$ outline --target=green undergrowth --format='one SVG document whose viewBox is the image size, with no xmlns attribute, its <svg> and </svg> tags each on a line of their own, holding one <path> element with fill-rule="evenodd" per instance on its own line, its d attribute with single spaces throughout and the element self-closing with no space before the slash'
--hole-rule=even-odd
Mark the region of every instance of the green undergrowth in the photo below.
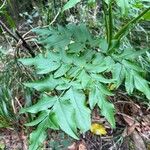
<svg viewBox="0 0 150 150">
<path fill-rule="evenodd" d="M 136 90 L 141 91 L 150 100 L 149 83 L 145 78 L 146 71 L 142 68 L 136 59 L 139 56 L 145 53 L 148 49 L 136 51 L 130 48 L 127 48 L 122 51 L 115 51 L 110 54 L 106 40 L 92 35 L 84 24 L 74 25 L 76 24 L 70 24 L 65 27 L 59 26 L 55 28 L 48 27 L 48 28 L 34 30 L 39 36 L 38 42 L 43 45 L 45 50 L 44 54 L 40 54 L 33 58 L 24 58 L 19 60 L 22 64 L 35 67 L 35 71 L 39 76 L 44 75 L 44 80 L 43 78 L 33 82 L 24 83 L 25 86 L 32 88 L 40 92 L 41 96 L 36 104 L 30 107 L 22 109 L 21 113 L 29 112 L 34 114 L 39 113 L 38 118 L 32 122 L 25 124 L 28 126 L 38 125 L 37 129 L 31 133 L 30 139 L 31 141 L 30 149 L 36 149 L 39 144 L 46 138 L 46 129 L 49 128 L 56 130 L 61 129 L 73 138 L 78 139 L 80 133 L 84 133 L 90 129 L 91 123 L 91 114 L 93 109 L 96 105 L 100 108 L 100 113 L 106 118 L 113 128 L 115 128 L 115 120 L 114 118 L 115 112 L 113 103 L 110 102 L 109 97 L 115 94 L 110 90 L 109 85 L 113 85 L 116 90 L 123 83 L 127 92 L 130 96 Z"/>
</svg>

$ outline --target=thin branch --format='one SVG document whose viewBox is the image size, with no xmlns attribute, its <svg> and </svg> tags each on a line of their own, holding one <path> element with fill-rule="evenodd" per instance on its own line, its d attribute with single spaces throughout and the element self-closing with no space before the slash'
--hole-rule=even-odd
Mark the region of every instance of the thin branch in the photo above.
<svg viewBox="0 0 150 150">
<path fill-rule="evenodd" d="M 19 40 L 19 38 L 14 35 L 10 30 L 11 29 L 7 29 L 9 28 L 0 20 L 0 24 L 5 31 L 18 42 Z"/>
<path fill-rule="evenodd" d="M 16 42 L 19 42 L 20 38 L 22 42 L 22 46 L 24 46 L 24 48 L 26 48 L 32 57 L 35 57 L 35 55 L 34 52 L 32 50 L 29 45 L 27 44 L 27 42 L 24 40 L 24 38 L 20 35 L 20 33 L 16 30 L 16 34 L 17 34 L 17 36 L 15 35 L 10 31 L 10 29 L 0 20 L 0 24 L 2 27 L 12 37 L 16 40 Z M 17 36 L 19 36 L 17 37 Z M 19 37 L 19 38 L 18 37 Z"/>
<path fill-rule="evenodd" d="M 59 10 L 54 18 L 51 22 L 50 25 L 52 25 L 56 20 L 60 13 L 60 10 Z"/>
<path fill-rule="evenodd" d="M 32 57 L 35 57 L 35 55 L 31 48 L 27 43 L 24 38 L 20 35 L 20 34 L 17 30 L 15 31 L 17 35 L 21 40 L 22 42 L 22 44 L 28 51 Z"/>
</svg>

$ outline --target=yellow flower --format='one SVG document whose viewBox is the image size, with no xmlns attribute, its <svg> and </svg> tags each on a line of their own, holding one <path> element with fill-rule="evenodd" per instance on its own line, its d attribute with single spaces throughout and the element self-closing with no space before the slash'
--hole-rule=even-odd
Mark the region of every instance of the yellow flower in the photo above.
<svg viewBox="0 0 150 150">
<path fill-rule="evenodd" d="M 98 135 L 106 135 L 107 134 L 106 129 L 102 124 L 94 123 L 92 123 L 90 130 L 93 134 Z"/>
</svg>

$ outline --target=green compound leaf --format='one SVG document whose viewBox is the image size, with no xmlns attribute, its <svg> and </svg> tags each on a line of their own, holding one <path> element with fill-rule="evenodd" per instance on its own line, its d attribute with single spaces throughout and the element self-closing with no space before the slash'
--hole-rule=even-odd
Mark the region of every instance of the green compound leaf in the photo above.
<svg viewBox="0 0 150 150">
<path fill-rule="evenodd" d="M 55 70 L 58 68 L 59 68 L 60 64 L 59 60 L 58 62 L 59 56 L 58 57 L 57 53 L 49 52 L 45 55 L 47 56 L 42 56 L 44 55 L 40 54 L 34 58 L 19 59 L 20 62 L 25 65 L 32 66 L 32 65 L 35 66 L 37 74 L 46 74 Z"/>
<path fill-rule="evenodd" d="M 115 121 L 114 114 L 115 112 L 114 105 L 109 102 L 106 98 L 106 96 L 103 92 L 102 87 L 104 86 L 100 85 L 102 84 L 98 85 L 99 83 L 96 85 L 98 86 L 93 87 L 90 92 L 89 95 L 89 102 L 91 109 L 92 107 L 92 110 L 97 103 L 101 111 L 101 114 L 106 118 L 113 128 L 115 128 Z"/>
<path fill-rule="evenodd" d="M 36 89 L 38 91 L 50 91 L 54 90 L 54 88 L 58 85 L 63 83 L 64 82 L 60 79 L 55 79 L 54 80 L 53 75 L 50 76 L 45 79 L 39 81 L 35 81 L 30 83 L 24 83 L 25 86 L 28 87 Z"/>
<path fill-rule="evenodd" d="M 140 72 L 144 72 L 144 70 L 138 65 L 133 62 L 127 61 L 128 60 L 123 60 L 122 62 L 125 67 L 131 70 L 134 70 Z"/>
<path fill-rule="evenodd" d="M 47 134 L 46 136 L 47 122 L 47 118 L 45 119 L 38 125 L 37 129 L 33 131 L 30 135 L 30 141 L 29 150 L 37 150 L 39 146 L 43 143 L 46 138 Z"/>
<path fill-rule="evenodd" d="M 54 107 L 54 112 L 56 113 L 56 117 L 58 121 L 58 123 L 61 129 L 65 132 L 72 137 L 76 139 L 78 139 L 77 132 L 77 128 L 76 123 L 74 117 L 75 119 L 75 114 L 74 109 L 69 101 L 67 100 L 65 100 L 61 99 L 57 101 Z"/>
<path fill-rule="evenodd" d="M 36 28 L 32 29 L 32 31 L 41 36 L 48 36 L 54 33 L 55 32 L 57 32 L 55 30 L 49 27 L 47 28 Z"/>
<path fill-rule="evenodd" d="M 59 123 L 58 119 L 55 112 L 53 111 L 55 110 L 51 110 L 49 114 L 48 125 L 48 127 L 54 130 L 59 130 L 60 128 L 58 123 Z"/>
<path fill-rule="evenodd" d="M 90 129 L 91 121 L 90 111 L 85 104 L 85 96 L 82 91 L 77 90 L 74 88 L 70 88 L 67 92 L 65 96 L 68 100 L 69 99 L 72 105 L 75 110 L 75 120 L 77 124 L 77 127 L 83 132 L 85 132 Z"/>
<path fill-rule="evenodd" d="M 70 24 L 72 25 L 68 25 L 67 27 L 70 32 L 73 33 L 73 40 L 75 43 L 79 43 L 78 42 L 83 44 L 84 46 L 88 40 L 90 43 L 92 39 L 92 37 L 90 33 L 85 24 L 80 24 L 77 26 L 74 24 Z"/>
<path fill-rule="evenodd" d="M 123 37 L 130 25 L 140 19 L 148 10 L 146 10 L 138 17 L 132 20 L 126 25 L 115 35 L 113 40 L 109 43 L 113 44 L 109 47 L 107 41 L 97 37 L 93 37 L 84 24 L 68 24 L 66 27 L 58 26 L 54 28 L 48 27 L 50 28 L 36 29 L 35 31 L 39 36 L 38 43 L 43 44 L 43 54 L 39 54 L 34 58 L 28 58 L 20 59 L 19 61 L 28 66 L 34 66 L 37 74 L 40 74 L 38 80 L 24 84 L 25 86 L 36 89 L 42 96 L 37 102 L 37 103 L 27 108 L 23 108 L 19 113 L 37 113 L 38 117 L 31 122 L 26 124 L 28 126 L 38 125 L 37 129 L 31 134 L 30 141 L 31 142 L 30 149 L 37 149 L 46 136 L 45 132 L 48 127 L 55 130 L 62 130 L 73 138 L 78 139 L 78 133 L 83 133 L 89 130 L 91 125 L 91 113 L 96 105 L 100 108 L 101 114 L 106 118 L 113 128 L 115 127 L 115 121 L 114 117 L 115 113 L 113 104 L 109 102 L 109 96 L 113 95 L 107 87 L 114 85 L 116 89 L 121 85 L 125 83 L 126 91 L 131 95 L 134 89 L 135 88 L 144 93 L 149 100 L 150 98 L 149 82 L 141 75 L 146 72 L 141 67 L 135 58 L 145 53 L 148 50 L 139 50 L 127 49 L 123 50 L 118 54 L 120 50 L 119 45 L 120 44 L 119 40 Z M 75 5 L 77 1 L 73 4 L 71 0 L 65 5 L 66 9 Z"/>
<path fill-rule="evenodd" d="M 54 78 L 57 78 L 62 76 L 66 74 L 65 73 L 71 68 L 71 65 L 67 64 L 62 64 L 60 68 L 54 73 Z"/>
<path fill-rule="evenodd" d="M 134 63 L 124 60 L 122 62 L 126 70 L 125 73 L 126 76 L 125 85 L 127 91 L 130 95 L 132 93 L 134 88 L 135 88 L 144 93 L 149 100 L 150 98 L 150 89 L 148 84 L 149 82 L 143 78 L 143 77 L 139 75 L 140 72 L 144 72 L 144 70 L 139 66 Z"/>
<path fill-rule="evenodd" d="M 85 45 L 84 44 L 80 42 L 75 42 L 77 43 L 72 43 L 69 45 L 69 49 L 68 52 L 71 53 L 79 53 L 79 52 L 84 50 Z"/>
<path fill-rule="evenodd" d="M 116 0 L 118 6 L 121 8 L 122 14 L 124 14 L 124 15 L 128 13 L 129 7 L 130 7 L 129 0 Z"/>
<path fill-rule="evenodd" d="M 38 124 L 44 120 L 49 114 L 49 111 L 45 110 L 47 111 L 42 111 L 38 117 L 34 120 L 31 122 L 25 124 L 25 126 L 34 126 Z"/>
<path fill-rule="evenodd" d="M 150 83 L 146 80 L 136 72 L 134 70 L 133 72 L 134 80 L 135 88 L 142 92 L 146 95 L 147 99 L 149 99 L 150 101 L 150 91 L 149 84 L 147 83 Z"/>
<path fill-rule="evenodd" d="M 134 78 L 132 72 L 131 74 L 131 70 L 127 69 L 129 70 L 126 69 L 125 74 L 125 84 L 126 92 L 127 90 L 128 94 L 132 94 L 134 87 Z"/>
<path fill-rule="evenodd" d="M 47 109 L 52 107 L 55 103 L 57 101 L 57 97 L 56 96 L 52 97 L 52 96 L 43 95 L 39 101 L 35 104 L 27 108 L 25 108 L 21 109 L 20 113 L 30 112 L 31 113 L 36 113 L 43 110 L 47 110 Z"/>
<path fill-rule="evenodd" d="M 98 106 L 99 106 L 101 110 L 101 114 L 106 118 L 113 128 L 115 128 L 115 120 L 114 116 L 115 112 L 114 105 L 107 100 L 105 95 L 101 94 L 99 96 Z"/>
<path fill-rule="evenodd" d="M 55 29 L 51 29 L 47 32 L 50 33 L 51 31 L 51 34 L 44 33 L 40 33 L 41 36 L 40 37 L 38 42 L 44 45 L 45 48 L 49 50 L 50 49 L 61 50 L 65 50 L 67 46 L 68 47 L 71 47 L 68 50 L 68 52 L 74 53 L 78 53 L 84 49 L 86 44 L 92 42 L 90 41 L 94 41 L 93 40 L 90 33 L 86 27 L 86 25 L 84 24 L 74 25 L 76 24 L 70 24 L 65 27 L 59 26 Z M 77 46 L 75 50 L 75 45 Z M 75 51 L 73 51 L 74 49 Z"/>
<path fill-rule="evenodd" d="M 126 49 L 123 51 L 124 52 L 119 55 L 116 56 L 123 59 L 127 59 L 131 60 L 135 59 L 145 53 L 147 53 L 145 52 L 149 50 L 148 49 L 136 50 L 130 48 Z"/>
<path fill-rule="evenodd" d="M 102 83 L 107 83 L 105 84 L 110 83 L 112 83 L 116 80 L 112 79 L 108 79 L 103 77 L 102 75 L 98 74 L 91 74 L 92 79 L 96 81 L 98 81 Z"/>
<path fill-rule="evenodd" d="M 90 82 L 91 78 L 85 70 L 83 69 L 77 78 L 78 78 L 78 79 L 81 83 L 83 89 L 87 87 L 89 82 Z"/>
<path fill-rule="evenodd" d="M 89 104 L 91 109 L 93 109 L 97 103 L 98 101 L 98 91 L 99 93 L 98 89 L 98 87 L 97 89 L 94 85 L 94 87 L 92 87 L 89 93 Z"/>
<path fill-rule="evenodd" d="M 116 63 L 113 68 L 112 73 L 113 79 L 115 79 L 115 87 L 118 88 L 122 83 L 125 77 L 125 71 L 123 70 L 125 70 L 123 65 L 119 64 L 121 63 Z"/>
<path fill-rule="evenodd" d="M 64 5 L 63 10 L 64 11 L 73 7 L 79 2 L 82 0 L 70 0 Z"/>
</svg>

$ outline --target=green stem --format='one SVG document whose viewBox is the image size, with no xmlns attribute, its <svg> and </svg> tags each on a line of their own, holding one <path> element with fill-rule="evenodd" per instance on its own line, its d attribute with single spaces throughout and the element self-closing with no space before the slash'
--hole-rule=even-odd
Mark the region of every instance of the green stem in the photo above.
<svg viewBox="0 0 150 150">
<path fill-rule="evenodd" d="M 111 46 L 112 35 L 113 31 L 113 27 L 112 12 L 112 0 L 111 0 L 109 4 L 108 3 L 108 7 L 107 4 L 103 1 L 102 0 L 103 8 L 105 22 L 106 34 L 108 45 L 109 45 L 108 48 Z"/>
<path fill-rule="evenodd" d="M 102 0 L 102 6 L 104 14 L 105 26 L 106 33 L 107 43 L 109 40 L 109 33 L 108 35 L 109 32 L 107 18 L 107 12 L 106 8 L 107 10 L 105 2 Z"/>
<path fill-rule="evenodd" d="M 121 39 L 125 32 L 129 27 L 129 26 L 134 24 L 143 16 L 150 10 L 150 7 L 148 8 L 135 18 L 133 19 L 122 27 L 118 32 L 117 34 L 116 32 L 116 36 L 115 34 L 114 39 Z"/>
<path fill-rule="evenodd" d="M 113 30 L 113 26 L 112 13 L 112 0 L 109 5 L 108 14 L 108 27 L 109 31 L 108 34 L 109 32 L 109 37 L 108 42 L 109 48 L 111 45 L 112 36 Z"/>
<path fill-rule="evenodd" d="M 115 51 L 115 46 L 118 45 L 122 37 L 128 32 L 129 32 L 129 30 L 130 26 L 138 22 L 140 18 L 146 14 L 150 9 L 150 7 L 148 8 L 135 18 L 130 21 L 121 28 L 116 34 L 113 39 L 115 43 L 113 47 L 111 49 L 109 46 L 108 53 L 111 54 Z"/>
</svg>

